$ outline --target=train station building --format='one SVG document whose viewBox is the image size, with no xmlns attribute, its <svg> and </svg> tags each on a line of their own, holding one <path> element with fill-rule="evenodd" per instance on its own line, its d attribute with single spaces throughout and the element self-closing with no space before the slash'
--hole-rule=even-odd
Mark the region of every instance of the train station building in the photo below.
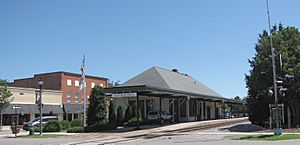
<svg viewBox="0 0 300 145">
<path fill-rule="evenodd" d="M 243 103 L 241 101 L 225 98 L 189 75 L 181 73 L 177 69 L 169 70 L 158 67 L 152 67 L 124 83 L 125 84 L 104 89 L 105 93 L 112 98 L 117 107 L 122 106 L 124 112 L 128 106 L 139 108 L 142 117 L 146 118 L 149 111 L 165 111 L 172 115 L 173 122 L 181 122 L 201 120 L 207 120 L 224 118 L 226 117 L 225 104 L 230 106 L 243 107 Z M 236 113 L 237 117 L 240 115 Z"/>
</svg>

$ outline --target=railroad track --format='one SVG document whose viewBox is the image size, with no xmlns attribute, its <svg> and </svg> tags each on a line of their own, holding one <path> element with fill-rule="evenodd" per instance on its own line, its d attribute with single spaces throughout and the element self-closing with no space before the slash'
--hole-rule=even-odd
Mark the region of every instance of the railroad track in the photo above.
<svg viewBox="0 0 300 145">
<path fill-rule="evenodd" d="M 214 128 L 228 125 L 239 123 L 247 121 L 247 119 L 242 119 L 244 120 L 236 120 L 220 122 L 212 123 L 207 123 L 202 125 L 189 127 L 187 128 L 180 129 L 171 131 L 169 132 L 180 133 L 189 132 L 193 131 L 202 130 Z"/>
<path fill-rule="evenodd" d="M 163 136 L 170 135 L 173 133 L 182 133 L 196 131 L 200 130 L 204 130 L 218 127 L 225 126 L 238 123 L 244 122 L 248 120 L 248 118 L 244 118 L 244 119 L 231 120 L 227 120 L 225 119 L 220 121 L 216 120 L 214 121 L 216 122 L 199 123 L 201 124 L 185 128 L 170 130 L 154 132 L 155 133 L 145 134 L 144 133 L 143 138 L 146 139 L 154 138 Z"/>
</svg>

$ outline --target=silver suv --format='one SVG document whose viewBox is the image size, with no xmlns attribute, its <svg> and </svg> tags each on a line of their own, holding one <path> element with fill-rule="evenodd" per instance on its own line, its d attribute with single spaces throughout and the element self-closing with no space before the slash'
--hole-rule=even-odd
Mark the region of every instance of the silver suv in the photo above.
<svg viewBox="0 0 300 145">
<path fill-rule="evenodd" d="M 41 125 L 40 124 L 40 118 L 38 118 L 40 117 L 36 118 L 29 122 L 24 124 L 23 129 L 27 131 L 31 129 L 30 128 L 37 126 Z M 42 117 L 42 125 L 45 124 L 50 120 L 58 120 L 58 117 L 56 116 L 46 116 Z"/>
</svg>

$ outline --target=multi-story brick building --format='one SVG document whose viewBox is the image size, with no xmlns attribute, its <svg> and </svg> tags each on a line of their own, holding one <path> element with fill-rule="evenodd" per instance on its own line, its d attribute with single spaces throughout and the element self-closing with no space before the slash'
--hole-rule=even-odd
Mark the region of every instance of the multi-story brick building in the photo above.
<svg viewBox="0 0 300 145">
<path fill-rule="evenodd" d="M 48 73 L 36 74 L 31 78 L 20 79 L 14 80 L 14 82 L 9 84 L 9 86 L 18 87 L 33 88 L 37 88 L 39 87 L 37 83 L 39 79 L 42 79 L 44 83 L 42 87 L 44 88 L 42 89 L 56 90 L 60 90 L 62 93 L 62 98 L 61 96 L 64 112 L 65 112 L 64 119 L 73 119 L 80 118 L 82 117 L 83 109 L 82 105 L 83 103 L 83 92 L 80 88 L 80 81 L 81 75 L 79 74 L 72 73 L 60 71 L 58 72 L 52 72 Z M 85 76 L 86 86 L 86 99 L 87 101 L 90 95 L 91 91 L 91 90 L 95 85 L 99 85 L 103 87 L 104 88 L 108 87 L 108 79 L 106 78 L 87 75 Z"/>
</svg>

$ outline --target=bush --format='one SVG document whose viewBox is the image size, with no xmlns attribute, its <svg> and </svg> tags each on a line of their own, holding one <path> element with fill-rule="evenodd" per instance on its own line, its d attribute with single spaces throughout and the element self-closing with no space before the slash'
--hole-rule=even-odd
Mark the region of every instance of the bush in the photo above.
<svg viewBox="0 0 300 145">
<path fill-rule="evenodd" d="M 61 125 L 62 129 L 61 127 L 62 130 L 66 130 L 70 128 L 70 122 L 66 120 L 62 120 L 60 121 Z"/>
<path fill-rule="evenodd" d="M 67 133 L 83 133 L 84 132 L 84 128 L 82 127 L 73 127 L 68 129 L 67 128 Z"/>
<path fill-rule="evenodd" d="M 34 126 L 33 128 L 34 132 L 39 132 L 40 130 L 41 129 L 37 126 Z"/>
<path fill-rule="evenodd" d="M 132 118 L 127 122 L 124 123 L 124 126 L 129 127 L 136 126 L 137 124 L 137 117 L 133 117 L 135 118 Z M 139 125 L 144 125 L 148 124 L 149 121 L 148 120 L 144 120 L 141 118 L 139 118 Z"/>
<path fill-rule="evenodd" d="M 77 119 L 73 120 L 72 120 L 70 124 L 71 126 L 71 128 L 76 127 L 83 127 L 83 122 L 81 120 Z"/>
<path fill-rule="evenodd" d="M 117 122 L 114 108 L 114 105 L 112 101 L 110 101 L 109 112 L 109 124 L 111 124 L 117 126 Z"/>
<path fill-rule="evenodd" d="M 84 128 L 84 131 L 87 132 L 96 132 L 108 130 L 112 130 L 117 128 L 118 127 L 114 124 L 112 124 L 105 122 L 107 123 L 103 123 L 93 126 L 88 126 Z"/>
<path fill-rule="evenodd" d="M 132 118 L 132 110 L 130 106 L 130 104 L 125 111 L 125 116 L 124 121 L 127 122 Z"/>
<path fill-rule="evenodd" d="M 124 119 L 123 110 L 122 106 L 118 106 L 117 111 L 117 121 L 118 125 L 122 124 Z"/>
<path fill-rule="evenodd" d="M 56 120 L 52 120 L 48 121 L 45 125 L 43 129 L 44 132 L 60 132 L 61 128 L 61 126 L 60 121 Z"/>
</svg>

